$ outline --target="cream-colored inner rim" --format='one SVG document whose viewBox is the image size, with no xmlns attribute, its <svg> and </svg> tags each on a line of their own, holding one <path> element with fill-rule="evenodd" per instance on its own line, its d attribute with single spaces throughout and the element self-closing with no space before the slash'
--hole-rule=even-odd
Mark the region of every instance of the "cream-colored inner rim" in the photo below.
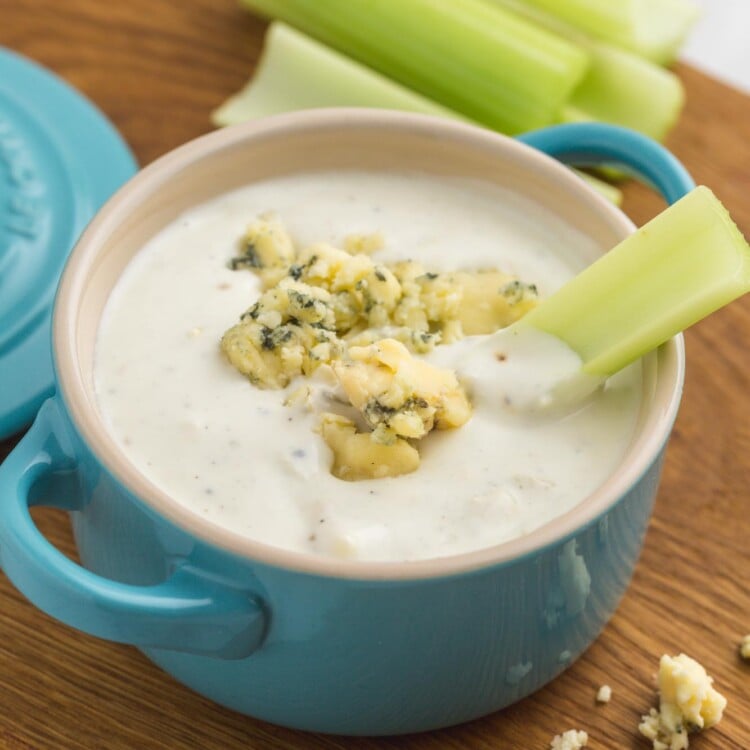
<svg viewBox="0 0 750 750">
<path fill-rule="evenodd" d="M 354 110 L 323 110 L 266 120 L 221 131 L 188 144 L 146 168 L 107 204 L 80 239 L 64 274 L 54 314 L 54 345 L 60 392 L 84 440 L 103 463 L 142 500 L 182 528 L 222 548 L 268 563 L 324 575 L 371 578 L 400 578 L 448 575 L 503 561 L 548 544 L 571 533 L 609 507 L 634 484 L 652 462 L 669 434 L 679 401 L 683 361 L 681 339 L 674 340 L 645 360 L 643 405 L 634 442 L 620 467 L 606 484 L 569 512 L 529 535 L 495 547 L 461 555 L 406 563 L 349 562 L 297 553 L 259 543 L 208 522 L 162 492 L 134 468 L 109 435 L 99 412 L 93 385 L 93 361 L 96 333 L 107 297 L 128 262 L 149 239 L 184 210 L 234 188 L 274 176 L 304 171 L 353 168 L 378 170 L 415 169 L 431 173 L 479 178 L 514 190 L 535 201 L 591 237 L 603 251 L 632 231 L 629 221 L 562 166 L 516 142 L 465 125 L 395 113 Z"/>
</svg>

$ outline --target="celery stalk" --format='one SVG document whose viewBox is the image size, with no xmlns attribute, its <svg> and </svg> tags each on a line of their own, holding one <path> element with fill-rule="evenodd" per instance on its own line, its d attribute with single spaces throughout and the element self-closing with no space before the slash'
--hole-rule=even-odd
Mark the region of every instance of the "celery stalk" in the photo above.
<svg viewBox="0 0 750 750">
<path fill-rule="evenodd" d="M 263 52 L 253 79 L 239 92 L 230 98 L 212 113 L 212 122 L 218 126 L 232 125 L 254 118 L 307 108 L 341 106 L 359 106 L 402 110 L 455 119 L 463 119 L 460 115 L 419 95 L 280 22 L 273 22 L 267 31 Z M 588 174 L 574 170 L 587 183 L 615 205 L 621 205 L 623 196 L 620 190 Z"/>
<path fill-rule="evenodd" d="M 590 174 L 574 168 L 572 171 L 606 199 L 618 207 L 622 205 L 624 197 L 622 191 L 618 188 Z"/>
<path fill-rule="evenodd" d="M 612 374 L 712 312 L 750 290 L 750 247 L 723 206 L 707 187 L 698 187 L 626 239 L 529 313 L 521 322 L 558 337 L 572 348 L 582 359 L 585 373 L 601 376 Z"/>
<path fill-rule="evenodd" d="M 228 100 L 211 114 L 215 125 L 228 125 L 254 118 L 299 109 L 336 106 L 355 106 L 394 109 L 457 118 L 461 116 L 419 95 L 280 22 L 273 22 L 267 31 L 263 53 L 253 78 L 243 90 Z"/>
<path fill-rule="evenodd" d="M 300 0 L 241 0 L 247 8 L 286 22 L 324 43 L 444 106 L 491 128 L 513 134 L 551 124 L 585 73 L 588 62 L 587 54 L 566 40 L 557 37 L 513 14 L 480 0 Z"/>
<path fill-rule="evenodd" d="M 595 38 L 628 50 L 659 64 L 668 64 L 674 60 L 679 49 L 699 14 L 698 8 L 687 0 L 523 0 L 524 3 L 549 13 Z"/>
<path fill-rule="evenodd" d="M 592 64 L 584 79 L 562 111 L 562 121 L 576 121 L 582 119 L 602 120 L 637 130 L 657 140 L 662 140 L 677 121 L 685 101 L 684 89 L 679 79 L 674 74 L 629 53 L 603 44 L 593 43 L 586 48 L 591 53 Z"/>
<path fill-rule="evenodd" d="M 590 65 L 583 79 L 561 111 L 559 120 L 566 122 L 601 120 L 637 130 L 657 140 L 663 140 L 669 130 L 676 122 L 684 104 L 684 88 L 676 75 L 632 53 L 592 39 L 554 15 L 543 11 L 523 0 L 493 0 L 491 1 L 558 35 L 577 45 L 589 55 Z M 609 7 L 609 3 L 602 1 L 597 7 Z"/>
</svg>

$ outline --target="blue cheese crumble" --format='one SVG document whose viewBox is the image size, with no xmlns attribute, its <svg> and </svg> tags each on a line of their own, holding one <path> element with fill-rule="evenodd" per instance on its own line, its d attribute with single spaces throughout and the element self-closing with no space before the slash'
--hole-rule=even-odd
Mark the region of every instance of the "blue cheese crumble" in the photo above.
<svg viewBox="0 0 750 750">
<path fill-rule="evenodd" d="M 489 270 L 435 273 L 410 260 L 387 265 L 370 257 L 384 244 L 381 234 L 351 236 L 344 241 L 344 250 L 322 242 L 298 250 L 277 216 L 266 213 L 251 223 L 240 243 L 239 254 L 229 262 L 233 270 L 249 269 L 259 277 L 263 290 L 259 298 L 222 337 L 221 348 L 228 361 L 260 389 L 284 389 L 298 376 L 312 376 L 320 367 L 330 367 L 357 415 L 323 413 L 319 432 L 334 455 L 331 472 L 340 479 L 355 480 L 396 476 L 415 471 L 420 461 L 414 443 L 433 430 L 461 427 L 473 412 L 467 394 L 453 371 L 437 368 L 413 356 L 430 352 L 436 345 L 453 342 L 467 335 L 491 333 L 512 323 L 537 304 L 537 288 L 501 271 Z"/>
<path fill-rule="evenodd" d="M 684 654 L 673 657 L 664 654 L 660 661 L 658 680 L 660 698 L 659 709 L 651 708 L 648 714 L 643 716 L 638 728 L 641 734 L 652 741 L 653 750 L 686 750 L 689 745 L 689 733 L 707 729 L 715 725 L 721 720 L 727 701 L 713 686 L 713 681 L 701 664 Z"/>
</svg>

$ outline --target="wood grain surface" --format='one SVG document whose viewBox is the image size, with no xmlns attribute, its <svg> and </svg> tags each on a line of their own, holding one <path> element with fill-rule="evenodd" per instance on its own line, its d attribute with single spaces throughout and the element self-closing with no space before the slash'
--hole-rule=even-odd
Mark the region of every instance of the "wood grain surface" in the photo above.
<svg viewBox="0 0 750 750">
<path fill-rule="evenodd" d="M 750 482 L 750 299 L 745 299 L 687 333 L 688 374 L 683 405 L 670 446 L 656 509 L 634 580 L 614 618 L 591 649 L 558 680 L 513 707 L 471 724 L 424 735 L 379 739 L 354 739 L 307 735 L 258 722 L 214 705 L 172 681 L 132 648 L 96 640 L 58 624 L 31 606 L 0 575 L 0 750 L 139 749 L 394 748 L 485 750 L 496 748 L 543 749 L 555 733 L 574 727 L 588 730 L 591 748 L 646 748 L 649 744 L 636 734 L 638 718 L 655 700 L 653 677 L 660 654 L 685 651 L 703 663 L 730 701 L 723 723 L 691 741 L 691 748 L 733 750 L 750 747 L 750 667 L 737 657 L 737 642 L 750 628 L 750 517 L 747 498 Z M 94 100 L 119 128 L 142 164 L 210 129 L 207 113 L 247 80 L 259 56 L 265 24 L 239 9 L 234 0 L 123 0 L 105 3 L 94 0 L 0 0 L 0 42 L 50 67 Z M 750 99 L 687 67 L 678 68 L 689 94 L 686 112 L 668 144 L 699 181 L 712 187 L 728 206 L 746 235 L 750 235 Z M 46 510 L 34 514 L 45 534 L 62 550 L 74 554 L 66 516 Z M 626 211 L 640 224 L 660 210 L 660 201 L 638 185 L 627 186 Z M 605 682 L 614 688 L 611 704 L 595 706 L 595 690 Z M 14 441 L 0 442 L 0 458 L 11 449 Z"/>
</svg>

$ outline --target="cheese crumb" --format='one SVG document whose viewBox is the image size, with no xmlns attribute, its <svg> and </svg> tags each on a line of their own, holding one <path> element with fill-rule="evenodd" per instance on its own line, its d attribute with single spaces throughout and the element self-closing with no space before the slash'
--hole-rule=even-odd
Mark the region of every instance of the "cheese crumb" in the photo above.
<svg viewBox="0 0 750 750">
<path fill-rule="evenodd" d="M 366 347 L 351 347 L 347 359 L 333 362 L 332 368 L 349 401 L 360 413 L 370 432 L 358 432 L 350 420 L 333 420 L 328 414 L 321 433 L 334 454 L 332 473 L 341 479 L 354 480 L 396 476 L 414 471 L 419 463 L 418 453 L 408 440 L 417 441 L 434 429 L 447 429 L 461 426 L 471 417 L 471 405 L 454 372 L 437 368 L 412 356 L 403 344 L 393 339 L 386 339 Z"/>
<path fill-rule="evenodd" d="M 232 365 L 248 378 L 256 387 L 274 389 L 285 388 L 292 379 L 301 374 L 310 375 L 321 365 L 339 355 L 342 346 L 335 334 L 330 294 L 325 290 L 285 278 L 279 285 L 265 292 L 259 299 L 241 318 L 241 322 L 226 331 L 221 341 L 221 348 Z"/>
<path fill-rule="evenodd" d="M 596 701 L 599 703 L 608 703 L 611 699 L 612 694 L 612 690 L 610 686 L 605 684 L 599 688 L 596 697 Z"/>
<path fill-rule="evenodd" d="M 575 730 L 568 730 L 562 734 L 554 737 L 550 744 L 550 750 L 578 750 L 588 746 L 588 735 L 585 731 Z"/>
<path fill-rule="evenodd" d="M 743 659 L 750 660 L 750 635 L 743 636 L 740 646 L 740 654 Z"/>
<path fill-rule="evenodd" d="M 344 239 L 344 250 L 352 255 L 359 254 L 364 254 L 369 255 L 383 248 L 384 244 L 384 238 L 381 232 L 375 232 L 368 234 L 353 234 L 347 235 Z"/>
<path fill-rule="evenodd" d="M 438 368 L 412 356 L 403 344 L 393 339 L 385 339 L 366 347 L 353 347 L 348 350 L 349 359 L 333 362 L 333 369 L 351 404 L 361 412 L 366 422 L 373 430 L 373 440 L 387 445 L 397 437 L 420 439 L 434 428 L 443 429 L 458 427 L 467 422 L 471 415 L 471 406 L 465 392 L 452 371 Z"/>
<path fill-rule="evenodd" d="M 326 412 L 322 418 L 320 432 L 333 454 L 333 463 L 331 467 L 331 473 L 338 478 L 349 481 L 397 476 L 415 471 L 419 465 L 419 455 L 416 449 L 406 440 L 398 438 L 388 445 L 378 444 L 370 439 L 370 433 L 359 433 L 353 422 L 342 416 Z"/>
<path fill-rule="evenodd" d="M 702 665 L 684 654 L 674 657 L 665 655 L 661 658 L 658 679 L 660 698 L 659 710 L 652 708 L 648 714 L 643 716 L 639 728 L 640 733 L 652 741 L 654 750 L 686 750 L 689 744 L 688 733 L 709 728 L 720 722 L 727 700 L 712 687 L 713 681 Z"/>
<path fill-rule="evenodd" d="M 270 213 L 261 216 L 250 224 L 240 243 L 240 254 L 230 261 L 230 268 L 237 270 L 241 268 L 249 268 L 254 270 L 264 283 L 265 288 L 271 287 L 286 276 L 288 267 L 294 259 L 294 249 L 292 241 L 282 224 L 274 214 Z"/>
</svg>

